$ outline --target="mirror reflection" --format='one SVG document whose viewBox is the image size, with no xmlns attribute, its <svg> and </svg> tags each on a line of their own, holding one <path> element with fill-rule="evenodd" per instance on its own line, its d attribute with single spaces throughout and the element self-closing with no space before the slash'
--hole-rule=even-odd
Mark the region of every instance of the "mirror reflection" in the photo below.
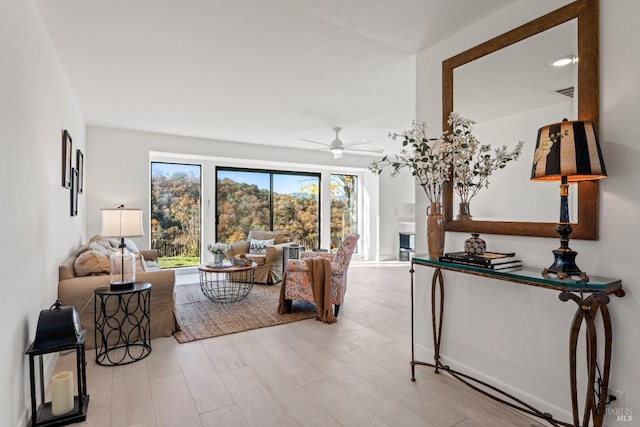
<svg viewBox="0 0 640 427">
<path fill-rule="evenodd" d="M 529 181 L 537 132 L 540 127 L 567 119 L 575 121 L 578 117 L 577 87 L 578 65 L 577 23 L 574 19 L 458 67 L 453 70 L 453 110 L 476 122 L 474 134 L 482 144 L 491 144 L 494 149 L 503 145 L 512 150 L 519 141 L 524 141 L 523 153 L 517 161 L 509 163 L 506 168 L 496 171 L 489 179 L 489 188 L 484 188 L 471 200 L 470 209 L 473 220 L 552 222 L 557 222 L 559 213 L 558 184 L 553 182 L 543 183 Z M 570 189 L 570 214 L 573 222 L 577 217 L 577 185 Z M 567 57 L 567 65 L 561 67 L 550 65 L 553 61 Z M 454 193 L 454 216 L 458 213 L 459 200 Z M 505 200 L 509 202 L 496 204 L 494 200 Z"/>
</svg>

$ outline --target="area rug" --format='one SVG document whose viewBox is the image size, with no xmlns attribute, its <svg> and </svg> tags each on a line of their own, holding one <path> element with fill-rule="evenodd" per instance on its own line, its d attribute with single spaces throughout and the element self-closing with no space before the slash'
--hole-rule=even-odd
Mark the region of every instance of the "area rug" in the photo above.
<svg viewBox="0 0 640 427">
<path fill-rule="evenodd" d="M 254 329 L 278 325 L 316 317 L 316 308 L 314 304 L 296 301 L 290 314 L 278 315 L 277 310 L 280 290 L 280 286 L 266 285 L 254 285 L 250 294 L 243 300 L 239 302 L 223 304 L 212 302 L 205 297 L 200 288 L 199 283 L 179 285 L 175 287 L 176 295 L 176 317 L 180 330 L 174 334 L 178 342 L 182 343 Z"/>
</svg>

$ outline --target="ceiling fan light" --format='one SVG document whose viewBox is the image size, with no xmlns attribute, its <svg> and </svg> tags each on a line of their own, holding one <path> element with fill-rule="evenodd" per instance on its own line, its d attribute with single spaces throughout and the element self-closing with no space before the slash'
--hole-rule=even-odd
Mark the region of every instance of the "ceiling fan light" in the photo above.
<svg viewBox="0 0 640 427">
<path fill-rule="evenodd" d="M 343 153 L 344 149 L 343 147 L 337 146 L 333 146 L 335 147 L 331 147 L 329 151 L 335 155 L 340 155 Z"/>
</svg>

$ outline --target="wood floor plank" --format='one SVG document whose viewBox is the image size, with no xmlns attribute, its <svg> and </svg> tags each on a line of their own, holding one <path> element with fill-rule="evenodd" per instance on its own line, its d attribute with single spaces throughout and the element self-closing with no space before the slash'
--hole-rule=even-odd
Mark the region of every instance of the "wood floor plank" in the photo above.
<svg viewBox="0 0 640 427">
<path fill-rule="evenodd" d="M 181 368 L 174 350 L 179 344 L 171 337 L 164 337 L 153 340 L 151 354 L 145 359 L 150 380 L 152 380 L 166 376 L 174 376 L 182 373 Z"/>
<path fill-rule="evenodd" d="M 249 367 L 242 367 L 221 373 L 221 376 L 226 386 L 229 390 L 242 414 L 250 425 L 261 426 L 271 426 L 275 427 L 280 426 L 296 426 L 298 424 L 286 416 L 283 409 L 278 402 L 262 384 L 259 379 Z"/>
<path fill-rule="evenodd" d="M 111 420 L 111 426 L 117 426 L 146 425 L 152 426 L 156 426 L 156 419 L 151 394 L 151 388 L 146 367 L 146 361 L 143 360 L 135 364 L 113 367 L 105 367 L 105 369 L 113 369 L 114 374 L 112 393 Z M 92 408 L 90 402 L 89 415 Z"/>
<path fill-rule="evenodd" d="M 234 405 L 233 399 L 213 365 L 209 357 L 199 342 L 195 341 L 178 346 L 175 351 L 198 412 L 201 414 Z"/>
<path fill-rule="evenodd" d="M 233 405 L 228 407 L 222 408 L 202 414 L 200 416 L 203 427 L 249 427 L 250 425 L 244 418 L 241 412 L 237 406 Z"/>
<path fill-rule="evenodd" d="M 305 387 L 309 394 L 314 396 L 342 425 L 349 426 L 360 426 L 365 427 L 388 426 L 383 420 L 362 405 L 342 388 L 331 380 L 325 380 L 310 384 Z"/>
<path fill-rule="evenodd" d="M 246 363 L 242 358 L 229 344 L 227 336 L 221 336 L 214 339 L 207 339 L 202 341 L 201 344 L 204 350 L 210 359 L 214 367 L 218 373 L 223 373 L 234 369 L 246 367 Z"/>
<path fill-rule="evenodd" d="M 255 340 L 260 343 L 265 350 L 278 364 L 279 369 L 294 379 L 300 385 L 305 385 L 328 378 L 324 373 L 296 352 L 292 350 L 291 345 L 295 346 L 296 342 L 285 337 L 278 337 L 266 330 L 254 335 Z"/>
<path fill-rule="evenodd" d="M 159 427 L 196 427 L 201 426 L 200 418 L 195 406 L 194 402 L 185 378 L 181 375 L 169 375 L 153 379 L 150 382 L 151 393 L 153 401 L 154 410 L 156 415 L 156 425 Z"/>
</svg>

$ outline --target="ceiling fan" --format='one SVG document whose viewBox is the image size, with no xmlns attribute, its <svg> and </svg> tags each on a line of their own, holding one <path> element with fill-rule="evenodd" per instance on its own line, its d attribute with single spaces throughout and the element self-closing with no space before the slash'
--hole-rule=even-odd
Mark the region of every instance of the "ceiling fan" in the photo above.
<svg viewBox="0 0 640 427">
<path fill-rule="evenodd" d="M 340 127 L 332 127 L 336 135 L 334 140 L 329 144 L 301 138 L 300 140 L 325 146 L 321 150 L 328 150 L 334 155 L 334 159 L 341 158 L 345 150 L 375 153 L 381 153 L 385 150 L 373 148 L 351 148 L 353 147 L 371 143 L 373 141 L 366 140 L 356 141 L 345 144 L 339 137 L 339 132 L 343 129 Z"/>
</svg>

